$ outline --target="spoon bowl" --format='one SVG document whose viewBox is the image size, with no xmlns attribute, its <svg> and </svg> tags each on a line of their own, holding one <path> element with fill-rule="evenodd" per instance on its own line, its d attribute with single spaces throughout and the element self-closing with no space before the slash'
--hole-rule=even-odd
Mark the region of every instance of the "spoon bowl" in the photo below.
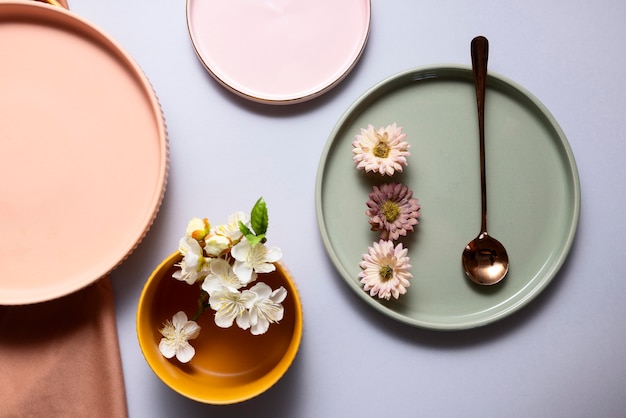
<svg viewBox="0 0 626 418">
<path fill-rule="evenodd" d="M 466 246 L 462 256 L 463 266 L 466 273 L 475 283 L 483 285 L 490 285 L 498 283 L 504 278 L 508 271 L 508 255 L 503 245 L 497 239 L 490 237 L 486 232 L 480 234 Z"/>
<path fill-rule="evenodd" d="M 488 40 L 481 35 L 472 40 L 471 45 L 472 68 L 473 72 L 476 94 L 478 118 L 480 153 L 481 198 L 482 210 L 482 217 L 481 230 L 478 236 L 466 245 L 462 255 L 462 262 L 466 275 L 475 283 L 481 285 L 492 285 L 501 281 L 507 275 L 509 264 L 508 255 L 503 245 L 487 233 L 487 203 L 485 157 L 484 132 L 484 107 L 487 73 L 488 49 Z"/>
</svg>

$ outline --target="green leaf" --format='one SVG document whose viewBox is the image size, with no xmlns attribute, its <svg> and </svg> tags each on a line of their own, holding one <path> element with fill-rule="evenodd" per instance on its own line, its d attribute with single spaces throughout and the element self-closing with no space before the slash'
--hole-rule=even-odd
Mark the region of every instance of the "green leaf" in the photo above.
<svg viewBox="0 0 626 418">
<path fill-rule="evenodd" d="M 242 223 L 244 222 L 239 221 L 239 229 L 242 234 L 247 237 L 247 236 L 251 235 L 254 236 L 253 232 L 244 224 Z"/>
<path fill-rule="evenodd" d="M 251 225 L 253 229 L 256 236 L 258 236 L 266 234 L 268 227 L 269 220 L 268 219 L 268 213 L 265 201 L 264 201 L 262 197 L 257 200 L 257 201 L 252 209 L 250 219 L 251 217 Z"/>
<path fill-rule="evenodd" d="M 265 234 L 260 234 L 262 235 L 246 235 L 246 238 L 252 247 L 253 247 L 264 240 L 265 238 Z"/>
</svg>

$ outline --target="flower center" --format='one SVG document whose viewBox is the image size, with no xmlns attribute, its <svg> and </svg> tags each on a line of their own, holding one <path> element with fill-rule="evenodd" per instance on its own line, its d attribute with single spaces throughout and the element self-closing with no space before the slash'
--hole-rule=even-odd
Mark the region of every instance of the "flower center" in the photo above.
<svg viewBox="0 0 626 418">
<path fill-rule="evenodd" d="M 400 213 L 400 208 L 398 204 L 390 200 L 386 200 L 382 205 L 381 210 L 385 218 L 389 222 L 393 222 L 399 217 Z"/>
<path fill-rule="evenodd" d="M 393 268 L 388 265 L 382 265 L 379 271 L 380 278 L 384 281 L 387 281 L 392 278 L 393 274 Z"/>
<path fill-rule="evenodd" d="M 376 157 L 381 158 L 388 158 L 391 148 L 387 142 L 387 138 L 388 136 L 386 132 L 383 136 L 376 134 L 379 141 L 373 149 L 373 153 Z"/>
<path fill-rule="evenodd" d="M 160 330 L 161 334 L 169 341 L 169 343 L 177 347 L 183 344 L 186 340 L 180 331 L 176 329 L 172 322 L 168 320 L 164 325 L 163 329 Z"/>
</svg>

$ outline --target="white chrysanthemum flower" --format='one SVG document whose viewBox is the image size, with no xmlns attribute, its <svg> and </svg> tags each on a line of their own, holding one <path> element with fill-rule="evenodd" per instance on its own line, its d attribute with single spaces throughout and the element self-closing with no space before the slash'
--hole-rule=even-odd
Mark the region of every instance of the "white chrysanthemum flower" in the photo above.
<svg viewBox="0 0 626 418">
<path fill-rule="evenodd" d="M 184 312 L 180 311 L 173 316 L 172 320 L 167 320 L 160 332 L 163 336 L 159 344 L 159 349 L 163 356 L 169 359 L 175 356 L 180 362 L 185 363 L 189 362 L 195 354 L 195 349 L 189 344 L 188 340 L 194 339 L 199 335 L 200 327 L 195 321 L 188 320 L 187 316 Z"/>
<path fill-rule="evenodd" d="M 191 237 L 185 236 L 179 241 L 179 251 L 183 254 L 183 258 L 179 264 L 181 269 L 173 273 L 173 277 L 178 280 L 184 281 L 190 285 L 205 278 L 210 270 L 210 264 L 204 256 L 203 251 L 198 242 Z"/>
<path fill-rule="evenodd" d="M 355 140 L 352 142 L 353 150 L 353 160 L 357 165 L 357 169 L 391 176 L 395 171 L 402 172 L 404 167 L 408 164 L 406 157 L 410 155 L 409 149 L 410 147 L 409 143 L 405 141 L 406 134 L 402 132 L 402 128 L 393 123 L 384 128 L 375 129 L 372 125 L 368 125 L 368 129 L 361 129 L 361 133 L 355 136 Z"/>
<path fill-rule="evenodd" d="M 235 274 L 230 263 L 223 259 L 219 258 L 211 262 L 210 268 L 210 272 L 204 280 L 201 286 L 204 291 L 211 295 L 215 292 L 225 288 L 232 292 L 235 292 L 243 286 L 243 285 Z"/>
<path fill-rule="evenodd" d="M 245 330 L 249 328 L 249 314 L 248 310 L 253 304 L 257 295 L 249 290 L 244 290 L 243 292 L 231 291 L 224 287 L 222 289 L 214 292 L 209 298 L 209 304 L 212 309 L 216 311 L 214 319 L 216 325 L 222 328 L 228 328 L 232 326 L 235 321 L 239 327 Z"/>
<path fill-rule="evenodd" d="M 284 312 L 284 308 L 281 304 L 287 296 L 287 292 L 285 288 L 281 287 L 273 291 L 267 284 L 261 282 L 254 285 L 249 291 L 256 293 L 256 297 L 252 306 L 249 311 L 249 321 L 252 335 L 257 335 L 264 334 L 268 329 L 270 324 L 279 322 L 283 318 Z"/>
<path fill-rule="evenodd" d="M 282 253 L 280 249 L 276 247 L 267 247 L 261 243 L 251 246 L 248 240 L 244 239 L 231 249 L 231 254 L 235 259 L 233 269 L 236 274 L 244 285 L 256 280 L 257 273 L 268 273 L 275 270 L 274 262 L 278 261 L 282 257 Z"/>
<path fill-rule="evenodd" d="M 400 242 L 396 247 L 392 241 L 384 240 L 378 242 L 374 242 L 369 249 L 368 253 L 363 255 L 363 259 L 359 264 L 362 270 L 359 274 L 360 281 L 364 286 L 364 290 L 369 292 L 371 297 L 378 295 L 379 298 L 388 300 L 393 296 L 396 300 L 401 294 L 405 294 L 410 284 L 409 279 L 413 278 L 410 272 L 411 265 L 409 263 L 408 251 Z"/>
</svg>

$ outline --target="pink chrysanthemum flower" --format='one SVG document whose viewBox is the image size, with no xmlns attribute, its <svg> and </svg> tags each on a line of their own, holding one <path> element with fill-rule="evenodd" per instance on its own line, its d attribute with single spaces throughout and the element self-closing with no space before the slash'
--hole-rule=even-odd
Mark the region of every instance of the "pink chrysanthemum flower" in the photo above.
<svg viewBox="0 0 626 418">
<path fill-rule="evenodd" d="M 373 186 L 373 192 L 369 194 L 369 199 L 367 203 L 368 209 L 365 214 L 370 217 L 370 223 L 372 231 L 381 231 L 380 239 L 396 240 L 401 236 L 405 236 L 410 232 L 414 230 L 414 225 L 418 224 L 418 219 L 421 215 L 418 199 L 412 197 L 413 193 L 407 186 L 401 183 L 388 183 L 378 186 Z"/>
<path fill-rule="evenodd" d="M 385 128 L 380 127 L 377 131 L 372 125 L 368 125 L 368 129 L 361 129 L 361 133 L 355 136 L 355 140 L 352 142 L 353 150 L 352 149 L 354 162 L 357 164 L 357 169 L 367 172 L 376 172 L 382 175 L 393 175 L 395 171 L 402 172 L 404 166 L 408 165 L 406 157 L 410 155 L 409 149 L 410 145 L 405 140 L 406 134 L 402 132 L 402 128 L 393 123 Z"/>
<path fill-rule="evenodd" d="M 407 254 L 408 250 L 403 247 L 401 243 L 394 247 L 394 242 L 386 240 L 381 240 L 378 242 L 374 242 L 368 250 L 368 254 L 363 254 L 363 258 L 359 265 L 362 270 L 359 274 L 360 281 L 364 286 L 364 290 L 369 292 L 370 296 L 377 296 L 381 299 L 389 300 L 392 296 L 397 300 L 401 294 L 405 294 L 410 284 L 409 280 L 413 276 L 409 271 L 411 267 Z"/>
</svg>

